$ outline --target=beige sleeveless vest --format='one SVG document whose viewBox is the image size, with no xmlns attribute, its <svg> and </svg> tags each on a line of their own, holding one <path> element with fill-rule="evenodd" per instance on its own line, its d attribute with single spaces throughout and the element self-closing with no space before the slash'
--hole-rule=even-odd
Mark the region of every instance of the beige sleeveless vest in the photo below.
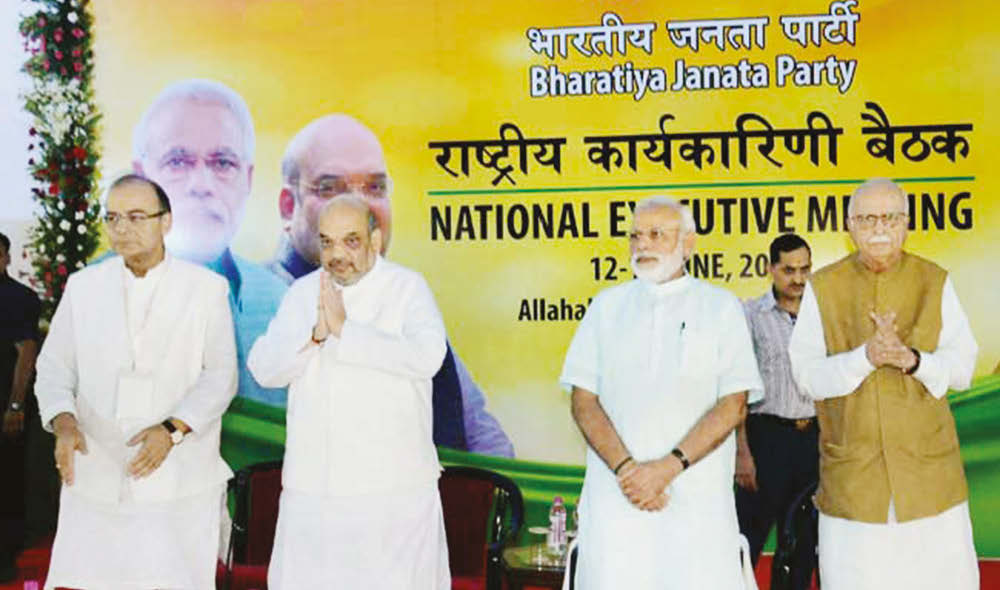
<svg viewBox="0 0 1000 590">
<path fill-rule="evenodd" d="M 853 393 L 816 402 L 820 433 L 820 483 L 816 504 L 825 515 L 878 524 L 886 522 L 890 497 L 894 499 L 896 516 L 899 522 L 935 515 L 967 499 L 967 489 L 954 422 L 947 400 L 933 398 L 920 381 L 892 367 L 881 367 L 870 374 Z M 941 325 L 941 298 L 947 272 L 930 261 L 905 253 L 895 267 L 881 273 L 870 272 L 854 253 L 816 272 L 811 280 L 821 315 L 828 355 L 846 352 L 864 344 L 875 331 L 868 311 L 895 311 L 897 329 L 903 344 L 930 353 L 937 347 Z"/>
</svg>

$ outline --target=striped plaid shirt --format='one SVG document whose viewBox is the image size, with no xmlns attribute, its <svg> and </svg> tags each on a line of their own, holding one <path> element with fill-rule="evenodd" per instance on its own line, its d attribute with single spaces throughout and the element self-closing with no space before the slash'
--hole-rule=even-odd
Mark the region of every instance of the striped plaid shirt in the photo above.
<svg viewBox="0 0 1000 590">
<path fill-rule="evenodd" d="M 771 288 L 763 296 L 742 302 L 751 333 L 759 370 L 764 386 L 764 399 L 749 408 L 751 414 L 769 414 L 791 419 L 807 418 L 815 416 L 814 402 L 799 389 L 793 378 L 788 352 L 788 347 L 795 321 L 794 317 L 778 305 Z"/>
</svg>

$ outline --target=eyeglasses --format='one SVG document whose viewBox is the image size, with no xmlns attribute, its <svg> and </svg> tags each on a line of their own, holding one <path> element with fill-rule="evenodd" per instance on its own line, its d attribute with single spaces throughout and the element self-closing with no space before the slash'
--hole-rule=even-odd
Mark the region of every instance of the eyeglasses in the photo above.
<svg viewBox="0 0 1000 590">
<path fill-rule="evenodd" d="M 324 199 L 330 199 L 336 196 L 347 193 L 352 189 L 362 193 L 366 196 L 372 198 L 385 198 L 389 191 L 390 181 L 385 173 L 375 173 L 347 176 L 324 176 L 317 184 L 303 186 L 306 191 Z"/>
<path fill-rule="evenodd" d="M 643 232 L 634 230 L 629 233 L 629 239 L 630 243 L 637 243 L 645 237 L 651 241 L 656 243 L 666 241 L 669 237 L 676 238 L 681 227 L 675 227 L 673 228 L 654 228 L 647 232 Z"/>
<path fill-rule="evenodd" d="M 861 228 L 866 229 L 873 229 L 880 220 L 885 227 L 896 228 L 908 220 L 908 214 L 903 212 L 891 212 L 879 215 L 870 214 L 868 215 L 858 215 L 851 217 L 851 220 Z"/>
<path fill-rule="evenodd" d="M 125 214 L 121 214 L 116 212 L 108 212 L 102 217 L 105 224 L 111 227 L 115 226 L 120 222 L 125 221 L 129 225 L 137 225 L 147 220 L 165 215 L 168 211 L 162 210 L 155 213 L 148 213 L 140 211 L 133 211 Z"/>
</svg>

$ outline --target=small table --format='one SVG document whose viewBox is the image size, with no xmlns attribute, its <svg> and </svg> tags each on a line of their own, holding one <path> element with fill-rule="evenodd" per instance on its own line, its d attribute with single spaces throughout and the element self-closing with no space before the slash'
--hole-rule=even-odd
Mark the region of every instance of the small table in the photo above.
<svg viewBox="0 0 1000 590">
<path fill-rule="evenodd" d="M 545 543 L 515 547 L 509 547 L 502 552 L 502 563 L 508 582 L 509 590 L 520 590 L 526 585 L 557 589 L 561 588 L 565 569 L 565 555 L 560 556 L 554 555 L 546 551 Z M 536 561 L 539 550 L 541 550 L 541 561 Z"/>
</svg>

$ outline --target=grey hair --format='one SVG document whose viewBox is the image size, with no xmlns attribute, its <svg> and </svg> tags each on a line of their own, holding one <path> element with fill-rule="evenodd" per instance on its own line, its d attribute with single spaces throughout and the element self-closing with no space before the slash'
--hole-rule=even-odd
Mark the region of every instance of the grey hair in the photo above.
<svg viewBox="0 0 1000 590">
<path fill-rule="evenodd" d="M 150 120 L 163 106 L 178 100 L 190 100 L 198 102 L 221 105 L 227 108 L 237 120 L 241 128 L 243 137 L 243 157 L 249 162 L 253 162 L 255 147 L 255 133 L 252 119 L 248 106 L 242 97 L 229 87 L 217 81 L 206 79 L 187 79 L 170 84 L 160 92 L 143 114 L 133 131 L 133 157 L 140 160 L 147 153 L 148 127 Z"/>
<path fill-rule="evenodd" d="M 635 216 L 644 211 L 665 208 L 669 208 L 677 213 L 681 220 L 681 233 L 684 235 L 695 233 L 696 227 L 692 212 L 689 207 L 670 197 L 662 195 L 655 195 L 644 198 L 637 203 L 634 210 Z"/>
<path fill-rule="evenodd" d="M 871 194 L 893 193 L 899 197 L 899 198 L 905 210 L 908 206 L 906 193 L 903 188 L 888 178 L 877 177 L 868 180 L 863 183 L 854 190 L 850 198 L 848 205 L 848 216 L 852 217 L 858 199 L 863 196 Z"/>
</svg>

